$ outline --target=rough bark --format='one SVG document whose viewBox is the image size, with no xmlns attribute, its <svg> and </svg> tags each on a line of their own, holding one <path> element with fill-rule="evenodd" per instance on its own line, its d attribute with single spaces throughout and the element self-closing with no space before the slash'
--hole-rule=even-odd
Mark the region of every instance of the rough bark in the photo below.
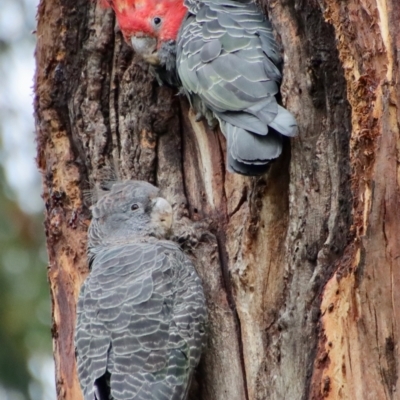
<svg viewBox="0 0 400 400">
<path fill-rule="evenodd" d="M 79 400 L 81 395 L 75 369 L 73 334 L 77 293 L 87 271 L 85 248 L 90 204 L 84 197 L 89 187 L 109 177 L 116 164 L 119 177 L 141 179 L 157 184 L 174 206 L 178 234 L 189 238 L 184 245 L 203 279 L 210 316 L 208 345 L 193 385 L 192 398 L 204 400 L 319 399 L 395 399 L 398 391 L 399 335 L 397 321 L 400 306 L 396 286 L 400 281 L 399 205 L 399 91 L 394 90 L 399 82 L 400 6 L 397 0 L 301 1 L 266 0 L 261 4 L 269 15 L 284 49 L 283 103 L 297 116 L 301 136 L 287 143 L 283 155 L 262 178 L 249 178 L 224 172 L 225 141 L 222 135 L 197 122 L 185 99 L 178 98 L 172 89 L 158 86 L 141 60 L 135 57 L 116 29 L 113 14 L 86 0 L 41 0 L 38 13 L 35 90 L 35 109 L 38 150 L 38 165 L 43 174 L 43 197 L 46 205 L 45 220 L 49 258 L 49 276 L 53 305 L 53 331 L 58 399 Z M 187 220 L 207 223 L 191 227 Z"/>
</svg>

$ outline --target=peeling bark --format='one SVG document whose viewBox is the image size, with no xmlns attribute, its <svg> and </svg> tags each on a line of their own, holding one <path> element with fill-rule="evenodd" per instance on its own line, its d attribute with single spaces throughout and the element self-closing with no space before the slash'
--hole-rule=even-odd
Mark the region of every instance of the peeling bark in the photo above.
<svg viewBox="0 0 400 400">
<path fill-rule="evenodd" d="M 398 89 L 400 78 L 400 5 L 396 0 L 361 1 L 339 4 L 333 1 L 325 1 L 325 17 L 335 28 L 340 58 L 343 64 L 348 87 L 347 94 L 352 110 L 352 128 L 350 156 L 352 168 L 353 216 L 354 239 L 349 247 L 349 253 L 342 261 L 336 273 L 327 284 L 321 306 L 324 334 L 319 346 L 321 352 L 326 352 L 329 361 L 323 367 L 314 383 L 315 398 L 321 398 L 321 382 L 329 379 L 330 383 L 324 397 L 332 399 L 396 399 L 399 395 L 398 367 L 399 359 L 399 332 L 397 322 L 400 316 L 400 299 L 396 288 L 400 282 L 400 232 L 397 225 L 400 220 L 399 203 L 399 157 L 400 93 Z"/>
<path fill-rule="evenodd" d="M 185 99 L 177 97 L 172 89 L 159 86 L 149 74 L 147 65 L 135 56 L 115 27 L 114 15 L 85 0 L 41 0 L 38 13 L 35 90 L 35 111 L 38 148 L 37 163 L 43 174 L 43 197 L 46 205 L 45 224 L 49 257 L 49 276 L 53 305 L 53 337 L 58 399 L 82 399 L 75 369 L 73 337 L 76 297 L 86 273 L 86 235 L 90 214 L 84 194 L 90 186 L 110 177 L 116 164 L 119 178 L 143 179 L 158 185 L 174 207 L 177 235 L 188 240 L 182 245 L 193 259 L 205 285 L 210 319 L 208 345 L 196 375 L 190 398 L 203 400 L 320 399 L 395 399 L 398 391 L 398 339 L 397 318 L 400 308 L 396 285 L 400 283 L 399 206 L 399 91 L 400 5 L 395 0 L 303 1 L 264 0 L 261 5 L 270 17 L 284 50 L 283 102 L 297 117 L 301 135 L 285 145 L 283 156 L 272 165 L 268 173 L 256 179 L 225 172 L 225 139 L 196 120 Z"/>
</svg>

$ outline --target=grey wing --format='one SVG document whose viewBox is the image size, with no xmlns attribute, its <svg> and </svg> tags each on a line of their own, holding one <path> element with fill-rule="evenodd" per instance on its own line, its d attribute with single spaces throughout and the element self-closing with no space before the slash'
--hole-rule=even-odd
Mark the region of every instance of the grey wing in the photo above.
<svg viewBox="0 0 400 400">
<path fill-rule="evenodd" d="M 178 264 L 180 265 L 177 283 L 177 289 L 174 303 L 173 326 L 176 326 L 176 330 L 181 338 L 181 343 L 185 342 L 186 354 L 191 369 L 197 366 L 205 343 L 205 332 L 207 321 L 207 310 L 204 293 L 201 281 L 196 272 L 192 262 L 180 251 L 176 255 Z"/>
<path fill-rule="evenodd" d="M 161 400 L 182 400 L 186 399 L 193 372 L 199 362 L 205 339 L 205 329 L 207 318 L 207 314 L 204 294 L 201 282 L 191 262 L 175 245 L 173 249 L 163 251 L 162 274 L 155 274 L 155 287 L 164 288 L 165 274 L 171 274 L 171 279 L 174 283 L 171 295 L 172 301 L 171 319 L 169 329 L 169 336 L 166 348 L 168 361 L 163 374 L 158 381 L 152 384 L 152 394 L 158 396 L 153 398 Z"/>
<path fill-rule="evenodd" d="M 94 400 L 95 381 L 103 376 L 107 370 L 110 371 L 114 358 L 112 343 L 115 331 L 124 332 L 131 320 L 129 305 L 147 298 L 151 294 L 152 287 L 147 275 L 143 273 L 143 258 L 151 258 L 151 253 L 140 247 L 126 247 L 105 249 L 94 257 L 92 265 L 92 270 L 81 289 L 77 307 L 77 321 L 75 337 L 75 342 L 78 374 L 85 400 Z"/>
<path fill-rule="evenodd" d="M 184 0 L 184 5 L 188 8 L 189 12 L 196 14 L 199 9 L 201 5 L 200 1 L 198 0 Z"/>
<path fill-rule="evenodd" d="M 239 162 L 258 165 L 278 156 L 281 151 L 281 139 L 267 138 L 270 128 L 285 136 L 293 136 L 297 134 L 297 124 L 292 114 L 277 104 L 275 96 L 279 91 L 279 85 L 281 78 L 279 67 L 281 60 L 278 46 L 274 39 L 271 26 L 253 3 L 227 0 L 219 0 L 215 2 L 205 2 L 199 9 L 196 15 L 189 15 L 180 33 L 177 50 L 177 63 L 179 76 L 186 91 L 190 94 L 198 95 L 213 112 L 218 119 L 225 122 L 221 127 L 229 142 L 240 148 L 239 154 L 235 153 L 228 154 L 228 162 L 230 157 Z M 239 131 L 234 127 L 262 137 L 257 137 L 249 143 L 246 137 L 237 136 Z M 253 153 L 252 144 L 255 140 L 260 150 Z M 243 143 L 245 148 L 241 149 Z"/>
<path fill-rule="evenodd" d="M 271 122 L 277 114 L 277 106 L 274 96 L 279 91 L 278 84 L 282 76 L 277 66 L 280 62 L 279 48 L 273 37 L 272 30 L 268 22 L 258 10 L 254 4 L 244 4 L 234 1 L 220 1 L 215 3 L 204 3 L 196 15 L 189 15 L 184 24 L 178 40 L 178 68 L 179 74 L 186 89 L 201 96 L 213 111 L 226 112 L 244 111 L 249 114 L 248 118 L 255 116 L 265 120 L 265 124 Z M 258 134 L 266 134 L 268 131 L 263 130 Z M 230 118 L 236 118 L 234 113 Z"/>
<path fill-rule="evenodd" d="M 107 361 L 111 338 L 105 326 L 96 319 L 95 314 L 97 309 L 97 305 L 91 294 L 88 290 L 86 281 L 83 285 L 80 292 L 77 308 L 77 320 L 75 332 L 75 346 L 78 375 L 84 397 L 85 400 L 93 400 L 95 391 L 95 381 L 106 373 L 107 365 Z"/>
<path fill-rule="evenodd" d="M 185 352 L 188 346 L 187 341 L 182 339 L 178 325 L 174 323 L 174 316 L 180 316 L 174 305 L 176 293 L 180 290 L 176 280 L 180 264 L 172 257 L 157 246 L 143 244 L 139 246 L 125 246 L 119 249 L 102 253 L 94 263 L 92 271 L 82 290 L 79 307 L 76 340 L 78 371 L 85 398 L 93 400 L 94 382 L 107 370 L 110 374 L 111 394 L 115 400 L 130 399 L 152 399 L 157 400 L 170 399 L 179 400 L 183 398 L 192 368 Z M 183 284 L 182 290 L 190 285 Z"/>
</svg>

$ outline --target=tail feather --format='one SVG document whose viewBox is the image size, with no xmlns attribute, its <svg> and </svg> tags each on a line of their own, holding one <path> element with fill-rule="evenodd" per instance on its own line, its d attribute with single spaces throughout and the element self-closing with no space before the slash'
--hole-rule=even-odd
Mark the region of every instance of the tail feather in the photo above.
<svg viewBox="0 0 400 400">
<path fill-rule="evenodd" d="M 232 173 L 237 173 L 248 176 L 256 176 L 261 175 L 267 172 L 269 168 L 270 164 L 268 162 L 263 165 L 254 165 L 241 163 L 233 159 L 233 158 L 229 152 L 227 154 L 227 170 Z"/>
<path fill-rule="evenodd" d="M 226 123 L 225 126 L 228 145 L 228 149 L 233 158 L 238 161 L 244 163 L 260 165 L 278 157 L 282 151 L 282 139 L 280 135 L 272 131 L 264 136 L 254 134 L 244 129 Z"/>
<path fill-rule="evenodd" d="M 291 137 L 297 136 L 298 132 L 298 126 L 296 121 L 293 115 L 289 111 L 282 107 L 278 105 L 278 113 L 274 120 L 268 125 L 284 136 Z"/>
<path fill-rule="evenodd" d="M 221 127 L 227 139 L 227 167 L 230 172 L 237 172 L 246 175 L 258 175 L 266 172 L 267 166 L 271 160 L 276 159 L 282 152 L 282 136 L 271 129 L 268 134 L 263 136 L 251 133 L 246 130 L 221 120 Z"/>
<path fill-rule="evenodd" d="M 214 113 L 220 122 L 222 127 L 223 122 L 220 121 L 225 121 L 225 122 L 240 128 L 242 128 L 255 133 L 259 135 L 267 135 L 269 130 L 267 125 L 254 115 L 246 112 L 225 112 L 223 113 L 214 111 Z"/>
</svg>

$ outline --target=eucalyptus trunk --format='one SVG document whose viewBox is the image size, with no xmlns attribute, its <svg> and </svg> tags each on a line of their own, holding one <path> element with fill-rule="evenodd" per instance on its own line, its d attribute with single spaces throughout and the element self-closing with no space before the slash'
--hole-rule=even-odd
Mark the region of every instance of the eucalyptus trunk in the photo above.
<svg viewBox="0 0 400 400">
<path fill-rule="evenodd" d="M 272 164 L 268 174 L 255 178 L 229 174 L 225 168 L 225 140 L 219 131 L 212 131 L 202 122 L 197 122 L 186 100 L 167 87 L 158 87 L 144 62 L 135 56 L 115 27 L 114 15 L 87 0 L 41 0 L 38 13 L 35 90 L 35 112 L 38 149 L 37 164 L 43 175 L 43 192 L 49 265 L 48 272 L 53 304 L 53 337 L 58 400 L 78 400 L 82 398 L 75 367 L 74 332 L 76 303 L 79 288 L 88 272 L 86 257 L 86 233 L 90 218 L 90 203 L 85 195 L 94 185 L 117 174 L 120 179 L 142 179 L 157 185 L 173 205 L 177 229 L 184 240 L 184 248 L 193 259 L 205 286 L 210 320 L 207 348 L 194 380 L 191 398 L 201 400 L 396 399 L 400 390 L 398 377 L 400 297 L 400 198 L 399 194 L 400 104 L 400 4 L 397 0 L 355 0 L 341 1 L 263 0 L 261 6 L 270 18 L 284 50 L 284 80 L 281 88 L 283 105 L 296 115 L 301 135 L 285 144 L 283 156 Z"/>
</svg>

